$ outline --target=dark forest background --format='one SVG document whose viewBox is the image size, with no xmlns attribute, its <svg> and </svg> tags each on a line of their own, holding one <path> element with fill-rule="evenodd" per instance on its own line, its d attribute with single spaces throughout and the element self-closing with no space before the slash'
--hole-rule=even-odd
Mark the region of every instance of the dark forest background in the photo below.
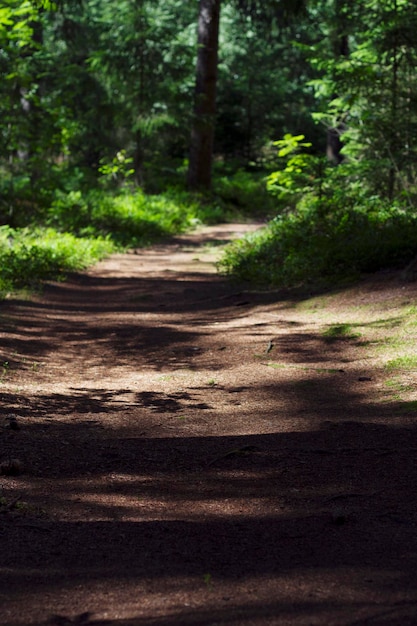
<svg viewBox="0 0 417 626">
<path fill-rule="evenodd" d="M 413 0 L 295 0 L 205 0 L 184 2 L 180 0 L 63 0 L 59 2 L 3 0 L 0 11 L 0 292 L 35 286 L 44 279 L 64 277 L 66 271 L 83 268 L 111 251 L 148 244 L 201 223 L 238 219 L 265 220 L 265 229 L 228 247 L 220 264 L 220 271 L 261 286 L 322 285 L 353 278 L 362 273 L 409 266 L 405 277 L 414 278 L 413 260 L 417 252 L 417 38 L 417 2 Z"/>
</svg>

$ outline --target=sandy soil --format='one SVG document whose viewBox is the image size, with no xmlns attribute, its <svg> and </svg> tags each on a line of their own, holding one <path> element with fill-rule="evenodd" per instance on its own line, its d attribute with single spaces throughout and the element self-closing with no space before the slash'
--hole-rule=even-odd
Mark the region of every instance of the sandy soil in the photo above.
<svg viewBox="0 0 417 626">
<path fill-rule="evenodd" d="M 417 625 L 417 481 L 415 408 L 411 402 L 401 405 L 383 391 L 381 373 L 359 340 L 329 340 L 322 330 L 369 306 L 369 323 L 383 342 L 384 320 L 395 320 L 395 307 L 416 303 L 417 286 L 401 284 L 395 273 L 373 277 L 348 290 L 322 300 L 311 300 L 308 295 L 257 292 L 232 285 L 216 274 L 213 263 L 220 245 L 254 226 L 234 224 L 206 228 L 147 250 L 111 257 L 84 274 L 71 276 L 67 283 L 48 283 L 42 296 L 0 303 L 0 392 L 2 416 L 0 435 L 0 622 L 2 626 L 86 625 L 90 626 L 271 625 Z"/>
</svg>

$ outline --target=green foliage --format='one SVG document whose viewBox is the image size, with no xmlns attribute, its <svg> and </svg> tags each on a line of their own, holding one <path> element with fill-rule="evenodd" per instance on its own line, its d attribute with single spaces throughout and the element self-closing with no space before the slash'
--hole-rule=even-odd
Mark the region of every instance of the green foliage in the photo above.
<svg viewBox="0 0 417 626">
<path fill-rule="evenodd" d="M 273 195 L 283 202 L 294 202 L 303 194 L 321 186 L 323 182 L 323 177 L 326 164 L 323 158 L 308 153 L 301 150 L 304 148 L 311 148 L 313 144 L 304 141 L 305 135 L 300 135 L 294 136 L 290 134 L 286 134 L 283 139 L 273 142 L 273 145 L 278 147 L 278 158 L 286 163 L 280 169 L 271 173 L 267 178 L 267 190 Z"/>
<path fill-rule="evenodd" d="M 240 2 L 223 2 L 221 18 L 219 76 L 217 94 L 216 151 L 231 159 L 240 159 L 240 165 L 253 161 L 259 163 L 262 158 L 262 150 L 272 137 L 277 137 L 287 132 L 297 132 L 302 129 L 305 133 L 320 140 L 320 135 L 311 119 L 310 110 L 314 105 L 311 88 L 307 85 L 306 75 L 310 77 L 312 71 L 303 49 L 293 42 L 305 41 L 308 50 L 314 33 L 310 22 L 300 16 L 294 18 L 299 3 L 289 2 L 291 6 L 290 14 L 283 21 L 284 2 L 259 3 L 255 11 L 250 10 L 249 4 L 254 8 L 253 2 L 244 4 Z"/>
<path fill-rule="evenodd" d="M 268 190 L 278 199 L 281 208 L 278 215 L 264 229 L 228 247 L 219 267 L 226 274 L 264 286 L 328 285 L 333 282 L 355 277 L 362 273 L 404 266 L 417 252 L 417 211 L 410 206 L 410 193 L 393 201 L 381 195 L 373 194 L 366 182 L 366 174 L 373 164 L 365 159 L 360 163 L 348 163 L 338 167 L 333 167 L 318 157 L 302 152 L 303 148 L 310 148 L 303 135 L 293 136 L 289 134 L 275 144 L 279 149 L 278 155 L 283 162 L 282 168 L 267 177 Z"/>
<path fill-rule="evenodd" d="M 352 324 L 347 323 L 331 324 L 323 333 L 323 335 L 327 340 L 332 341 L 340 339 L 357 339 L 361 337 L 361 333 L 355 332 L 354 333 Z"/>
<path fill-rule="evenodd" d="M 295 136 L 288 133 L 284 135 L 283 139 L 273 142 L 273 146 L 274 145 L 278 147 L 278 157 L 283 158 L 292 155 L 297 152 L 299 152 L 300 148 L 309 148 L 313 145 L 309 142 L 302 141 L 305 139 L 305 135 L 299 135 Z"/>
<path fill-rule="evenodd" d="M 255 236 L 231 246 L 222 263 L 223 271 L 268 285 L 326 282 L 350 275 L 405 263 L 416 253 L 417 149 L 416 2 L 361 0 L 321 0 L 317 2 L 224 2 L 222 7 L 215 149 L 217 170 L 213 194 L 204 197 L 183 192 L 195 75 L 195 41 L 198 4 L 169 0 L 56 2 L 48 0 L 3 0 L 0 13 L 0 223 L 14 228 L 1 245 L 2 280 L 18 284 L 29 276 L 50 276 L 71 257 L 63 232 L 92 246 L 97 236 L 102 245 L 142 246 L 193 226 L 200 221 L 212 223 L 223 219 L 273 217 L 271 224 Z M 335 128 L 343 140 L 343 165 L 335 169 L 324 159 L 326 131 Z M 284 137 L 273 144 L 278 157 L 272 166 L 267 147 L 275 137 Z M 45 229 L 31 241 L 27 227 L 34 231 L 40 224 Z M 305 10 L 292 19 L 292 10 L 303 5 Z M 268 167 L 268 177 L 258 171 L 259 166 Z M 51 244 L 58 236 L 62 244 Z"/>
<path fill-rule="evenodd" d="M 149 195 L 138 189 L 132 191 L 128 190 L 112 195 L 99 190 L 94 190 L 84 193 L 80 191 L 58 194 L 49 211 L 47 219 L 49 225 L 83 236 L 103 236 L 121 246 L 144 246 L 190 228 L 201 222 L 211 221 L 213 217 L 220 217 L 218 208 L 204 202 L 202 197 L 175 190 L 171 190 L 159 195 Z"/>
<path fill-rule="evenodd" d="M 13 0 L 3 0 L 0 10 L 0 43 L 14 44 L 20 49 L 31 43 L 33 32 L 33 23 L 37 18 L 37 10 L 33 3 L 28 0 L 21 1 Z"/>
<path fill-rule="evenodd" d="M 417 370 L 417 357 L 414 355 L 411 356 L 409 355 L 407 356 L 399 357 L 395 359 L 391 360 L 386 363 L 386 368 L 389 369 Z"/>
<path fill-rule="evenodd" d="M 130 178 L 134 175 L 134 169 L 132 168 L 133 158 L 126 156 L 126 151 L 120 149 L 110 162 L 104 158 L 101 159 L 98 171 L 101 176 L 100 181 L 103 186 L 116 186 L 126 182 Z"/>
<path fill-rule="evenodd" d="M 224 206 L 225 214 L 230 216 L 231 219 L 237 219 L 239 216 L 244 218 L 253 217 L 251 218 L 270 216 L 276 211 L 276 201 L 267 191 L 263 172 L 259 174 L 238 169 L 236 172 L 225 175 L 220 173 L 214 176 L 213 185 L 213 191 L 215 196 L 219 197 L 222 206 Z"/>
<path fill-rule="evenodd" d="M 266 287 L 308 285 L 319 287 L 356 277 L 361 273 L 401 267 L 415 255 L 417 235 L 417 215 L 408 211 L 401 203 L 391 204 L 378 198 L 369 199 L 367 204 L 357 203 L 357 198 L 345 196 L 345 204 L 338 207 L 310 195 L 300 202 L 296 210 L 279 216 L 258 232 L 231 244 L 226 250 L 224 258 L 220 261 L 220 270 L 225 274 Z"/>
<path fill-rule="evenodd" d="M 95 44 L 91 43 L 87 52 L 87 67 L 104 90 L 112 119 L 111 125 L 118 130 L 120 146 L 134 159 L 134 168 L 139 179 L 143 176 L 144 162 L 155 155 L 176 156 L 179 150 L 184 155 L 189 132 L 190 111 L 188 106 L 193 88 L 195 33 L 197 8 L 174 0 L 155 2 L 143 0 L 139 3 L 123 0 L 115 4 L 110 2 L 98 3 L 88 2 L 82 21 L 74 11 L 74 18 L 84 30 L 89 30 L 91 24 L 95 25 Z"/>
<path fill-rule="evenodd" d="M 314 118 L 328 128 L 337 128 L 341 129 L 344 146 L 342 153 L 352 161 L 360 164 L 363 159 L 377 163 L 379 167 L 367 172 L 366 184 L 375 192 L 384 194 L 391 199 L 417 182 L 417 152 L 415 148 L 417 136 L 416 98 L 417 86 L 414 70 L 417 58 L 417 47 L 415 39 L 411 35 L 417 24 L 417 7 L 415 2 L 362 0 L 354 4 L 340 0 L 327 6 L 324 2 L 320 11 L 319 23 L 324 36 L 311 48 L 311 61 L 318 74 L 310 83 L 315 90 L 317 106 Z"/>
<path fill-rule="evenodd" d="M 126 247 L 145 246 L 193 227 L 200 223 L 214 223 L 222 220 L 224 210 L 219 203 L 201 196 L 176 190 L 169 190 L 159 195 L 147 195 L 140 189 L 111 193 L 102 189 L 95 189 L 87 192 L 73 191 L 66 193 L 58 191 L 49 209 L 35 215 L 25 208 L 19 210 L 18 221 L 27 226 L 22 228 L 0 227 L 0 292 L 36 286 L 44 280 L 63 278 L 68 271 L 81 270 L 111 252 Z M 35 224 L 41 222 L 45 225 L 41 227 Z"/>
<path fill-rule="evenodd" d="M 94 238 L 79 238 L 67 233 L 60 233 L 52 229 L 13 229 L 4 225 L 0 230 L 0 292 L 26 288 L 35 288 L 43 281 L 49 279 L 59 280 L 64 278 L 66 272 L 84 269 L 115 249 L 111 242 L 103 239 Z"/>
</svg>

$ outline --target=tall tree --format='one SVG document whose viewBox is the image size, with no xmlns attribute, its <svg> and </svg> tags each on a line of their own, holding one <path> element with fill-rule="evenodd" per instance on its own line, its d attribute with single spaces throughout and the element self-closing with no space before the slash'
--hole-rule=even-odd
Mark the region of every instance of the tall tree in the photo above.
<svg viewBox="0 0 417 626">
<path fill-rule="evenodd" d="M 198 43 L 194 114 L 191 136 L 190 158 L 188 173 L 188 186 L 193 189 L 204 188 L 209 188 L 211 184 L 211 172 L 216 106 L 216 93 L 220 14 L 221 0 L 200 0 L 198 24 Z M 254 21 L 268 21 L 282 26 L 305 7 L 306 0 L 234 0 L 233 4 L 240 10 L 251 16 Z"/>
<path fill-rule="evenodd" d="M 198 43 L 194 115 L 191 136 L 190 157 L 188 175 L 188 186 L 193 189 L 204 188 L 208 189 L 211 184 L 211 169 L 214 135 L 216 100 L 216 89 L 218 65 L 218 49 L 221 0 L 200 0 L 198 24 Z"/>
<path fill-rule="evenodd" d="M 323 47 L 317 49 L 316 67 L 321 71 L 321 78 L 316 81 L 318 101 L 322 99 L 326 113 L 316 115 L 316 119 L 322 119 L 328 127 L 335 128 L 341 119 L 346 120 L 346 129 L 343 135 L 344 146 L 343 153 L 358 167 L 362 187 L 366 181 L 378 195 L 383 194 L 392 199 L 400 191 L 409 195 L 417 178 L 417 119 L 416 112 L 417 84 L 415 74 L 417 47 L 414 34 L 417 23 L 417 4 L 406 0 L 362 0 L 352 6 L 344 0 L 323 1 L 320 21 L 324 33 L 333 33 L 327 53 Z M 345 35 L 350 35 L 349 56 L 344 41 Z"/>
<path fill-rule="evenodd" d="M 336 62 L 340 61 L 347 60 L 349 56 L 349 34 L 348 27 L 350 8 L 345 0 L 334 0 L 332 17 L 330 21 L 331 25 L 330 39 L 331 41 L 333 54 Z M 344 120 L 345 115 L 335 119 L 333 125 L 327 129 L 327 142 L 326 151 L 328 159 L 336 164 L 340 164 L 344 158 L 342 153 L 343 143 L 341 138 L 344 128 Z M 331 100 L 338 98 L 340 94 L 334 93 Z"/>
</svg>

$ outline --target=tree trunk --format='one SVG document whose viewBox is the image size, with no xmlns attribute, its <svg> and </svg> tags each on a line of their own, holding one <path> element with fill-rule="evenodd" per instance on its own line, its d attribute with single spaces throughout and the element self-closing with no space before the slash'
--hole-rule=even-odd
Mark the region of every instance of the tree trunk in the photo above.
<svg viewBox="0 0 417 626">
<path fill-rule="evenodd" d="M 349 40 L 347 32 L 346 12 L 347 8 L 346 0 L 335 0 L 334 5 L 334 23 L 332 37 L 332 43 L 333 53 L 336 60 L 349 57 L 350 53 Z M 327 157 L 333 164 L 338 165 L 343 162 L 344 156 L 340 153 L 343 147 L 343 143 L 341 137 L 345 128 L 343 119 L 338 119 L 334 127 L 327 130 L 327 134 L 326 151 Z M 333 93 L 333 98 L 337 98 L 337 93 Z"/>
<path fill-rule="evenodd" d="M 336 165 L 338 165 L 344 161 L 344 155 L 340 153 L 343 147 L 343 143 L 341 140 L 341 135 L 343 131 L 344 126 L 340 123 L 337 127 L 329 128 L 327 130 L 327 139 L 326 154 L 329 161 Z"/>
<path fill-rule="evenodd" d="M 42 142 L 42 111 L 40 106 L 34 102 L 26 99 L 25 94 L 25 88 L 20 91 L 22 95 L 21 100 L 23 110 L 26 110 L 30 117 L 30 125 L 29 140 L 28 157 L 30 172 L 30 183 L 33 194 L 35 195 L 42 168 L 44 165 L 40 156 L 42 152 L 41 146 Z M 33 43 L 30 54 L 35 54 L 37 50 L 42 48 L 44 41 L 43 24 L 41 19 L 44 11 L 39 8 L 38 15 L 38 20 L 34 21 L 31 25 L 33 29 Z M 41 96 L 44 81 L 36 77 L 38 81 L 38 94 Z"/>
<path fill-rule="evenodd" d="M 398 26 L 394 33 L 392 53 L 392 64 L 391 95 L 391 132 L 388 141 L 389 155 L 391 162 L 388 178 L 388 197 L 391 201 L 394 198 L 397 173 L 396 161 L 398 156 L 399 148 L 397 134 L 397 118 L 399 113 L 398 109 L 399 73 L 399 56 L 398 33 Z M 397 0 L 395 0 L 393 9 L 395 17 L 395 22 L 398 23 L 398 5 Z"/>
<path fill-rule="evenodd" d="M 135 29 L 138 36 L 135 54 L 138 67 L 137 98 L 138 103 L 137 110 L 139 120 L 146 111 L 145 96 L 145 57 L 146 35 L 146 21 L 144 11 L 144 4 L 143 0 L 136 0 L 136 5 L 137 12 L 135 16 Z M 139 126 L 134 132 L 134 139 L 135 145 L 133 159 L 134 179 L 137 185 L 142 187 L 144 183 L 144 177 L 143 173 L 144 159 L 143 132 Z"/>
<path fill-rule="evenodd" d="M 198 26 L 198 46 L 194 112 L 194 117 L 191 135 L 190 157 L 187 182 L 190 189 L 209 189 L 211 185 L 211 175 L 215 118 L 215 110 L 218 54 L 220 9 L 221 0 L 200 0 Z"/>
</svg>

